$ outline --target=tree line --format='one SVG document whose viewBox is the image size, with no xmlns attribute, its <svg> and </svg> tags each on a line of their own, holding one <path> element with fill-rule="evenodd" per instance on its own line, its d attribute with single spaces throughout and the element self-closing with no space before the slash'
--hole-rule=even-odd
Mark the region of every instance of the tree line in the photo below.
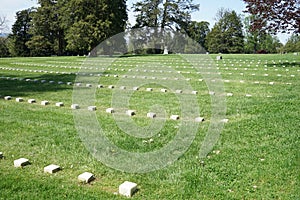
<svg viewBox="0 0 300 200">
<path fill-rule="evenodd" d="M 39 56 L 62 55 L 87 55 L 93 48 L 106 39 L 116 34 L 124 31 L 127 27 L 134 28 L 151 27 L 170 28 L 179 32 L 187 35 L 211 53 L 263 53 L 296 52 L 300 52 L 300 37 L 294 33 L 285 46 L 281 44 L 277 37 L 271 34 L 269 30 L 270 23 L 266 21 L 262 21 L 255 9 L 260 7 L 249 3 L 248 8 L 251 15 L 245 18 L 241 15 L 232 10 L 226 9 L 219 9 L 216 16 L 216 22 L 211 30 L 210 23 L 203 21 L 198 22 L 191 20 L 191 13 L 195 11 L 199 10 L 199 4 L 194 4 L 192 0 L 141 0 L 134 4 L 132 8 L 135 14 L 136 22 L 133 26 L 128 26 L 128 16 L 126 4 L 126 0 L 38 0 L 39 7 L 22 10 L 16 13 L 16 21 L 12 27 L 12 33 L 6 38 L 0 38 L 0 56 Z M 139 52 L 142 53 L 161 53 L 162 46 L 158 43 L 155 49 L 150 52 Z M 188 54 L 193 50 L 181 46 L 178 42 L 178 47 Z M 137 39 L 133 37 L 126 47 L 130 52 L 130 45 L 132 46 Z M 180 39 L 170 35 L 176 46 L 176 41 Z M 260 26 L 255 28 L 260 19 Z M 276 28 L 284 28 L 284 26 Z M 297 26 L 293 27 L 297 30 Z M 295 5 L 290 3 L 288 5 Z"/>
</svg>

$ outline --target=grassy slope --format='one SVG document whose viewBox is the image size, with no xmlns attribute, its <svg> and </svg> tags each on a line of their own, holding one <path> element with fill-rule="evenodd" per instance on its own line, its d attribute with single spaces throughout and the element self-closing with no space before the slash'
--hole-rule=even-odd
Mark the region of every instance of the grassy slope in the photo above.
<svg viewBox="0 0 300 200">
<path fill-rule="evenodd" d="M 120 172 L 105 166 L 92 157 L 81 142 L 75 128 L 72 113 L 69 107 L 72 102 L 72 86 L 52 84 L 46 84 L 0 79 L 0 95 L 22 96 L 25 100 L 35 97 L 39 102 L 33 105 L 11 101 L 0 100 L 1 121 L 0 132 L 0 149 L 6 157 L 0 161 L 0 199 L 124 199 L 115 195 L 121 182 L 128 180 L 138 183 L 140 189 L 133 199 L 297 199 L 299 184 L 299 155 L 300 85 L 299 58 L 292 55 L 224 55 L 224 60 L 219 62 L 223 79 L 231 81 L 225 84 L 225 92 L 231 92 L 235 95 L 227 99 L 227 113 L 229 120 L 224 129 L 218 143 L 214 148 L 218 153 L 210 153 L 202 165 L 197 157 L 200 145 L 209 124 L 209 120 L 201 124 L 197 137 L 189 150 L 172 165 L 162 170 L 144 174 L 131 174 Z M 99 119 L 107 123 L 108 137 L 125 150 L 130 145 L 141 151 L 149 151 L 160 147 L 173 137 L 177 122 L 169 122 L 164 130 L 165 137 L 154 137 L 154 144 L 144 145 L 141 140 L 126 136 L 118 137 L 119 132 L 111 117 L 103 111 L 110 103 L 110 90 L 104 89 L 96 93 L 103 103 L 97 102 Z M 52 68 L 38 65 L 44 64 L 78 66 L 83 59 L 76 57 L 58 58 L 26 58 L 0 59 L 0 66 L 17 68 L 75 72 L 77 69 Z M 74 80 L 75 75 L 50 74 L 1 70 L 0 76 L 4 76 L 51 80 L 65 82 Z M 143 118 L 151 101 L 137 101 L 141 98 L 147 99 L 148 92 L 141 91 L 134 94 L 132 101 L 133 107 L 141 109 L 134 119 L 143 124 L 147 124 L 148 120 Z M 84 171 L 93 172 L 98 179 L 90 185 L 83 185 L 77 182 L 77 176 Z M 201 111 L 206 118 L 210 117 L 209 95 L 198 95 L 199 103 L 202 103 Z M 54 175 L 43 174 L 43 167 L 52 163 L 61 165 L 64 170 Z M 14 169 L 13 160 L 20 157 L 27 157 L 33 164 L 22 169 Z M 162 57 L 144 57 L 125 58 L 122 62 L 134 64 L 142 60 L 162 59 Z M 158 101 L 166 102 L 165 106 L 175 110 L 169 100 L 173 94 L 159 94 Z M 202 91 L 206 88 L 204 83 L 192 82 L 196 90 Z M 110 76 L 100 81 L 106 85 L 115 83 Z M 53 104 L 59 101 L 65 102 L 66 106 L 62 108 L 56 108 Z M 39 105 L 40 100 L 49 100 L 51 105 L 44 107 Z M 21 65 L 15 63 L 32 63 L 39 66 Z M 249 99 L 244 94 L 253 94 Z M 169 55 L 167 59 L 178 59 Z M 258 80 L 263 84 L 253 84 Z M 276 85 L 268 85 L 273 80 Z M 259 59 L 263 62 L 256 66 Z M 131 68 L 123 63 L 124 68 Z M 187 77 L 198 77 L 192 74 Z M 264 66 L 267 59 L 269 64 Z M 286 85 L 289 81 L 293 85 Z M 295 75 L 294 79 L 289 75 Z"/>
</svg>

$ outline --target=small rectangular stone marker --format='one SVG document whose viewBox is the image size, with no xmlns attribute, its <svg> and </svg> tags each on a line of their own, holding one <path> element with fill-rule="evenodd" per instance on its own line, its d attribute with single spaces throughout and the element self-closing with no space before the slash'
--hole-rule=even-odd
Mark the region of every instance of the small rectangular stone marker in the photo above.
<svg viewBox="0 0 300 200">
<path fill-rule="evenodd" d="M 247 94 L 244 96 L 248 97 L 252 97 L 252 95 L 251 94 Z"/>
<path fill-rule="evenodd" d="M 227 119 L 222 119 L 221 122 L 226 123 L 230 120 Z"/>
<path fill-rule="evenodd" d="M 210 96 L 211 95 L 215 95 L 215 92 L 211 91 L 209 91 Z"/>
<path fill-rule="evenodd" d="M 156 117 L 156 113 L 150 112 L 148 114 L 147 112 L 147 117 L 150 118 L 155 118 Z"/>
<path fill-rule="evenodd" d="M 10 96 L 5 96 L 4 99 L 7 100 L 11 100 L 13 98 Z"/>
<path fill-rule="evenodd" d="M 114 87 L 114 85 L 109 85 L 108 87 L 109 89 L 113 89 Z"/>
<path fill-rule="evenodd" d="M 139 87 L 133 87 L 133 90 L 138 91 L 139 89 Z"/>
<path fill-rule="evenodd" d="M 76 83 L 75 86 L 81 86 L 83 84 L 79 83 Z"/>
<path fill-rule="evenodd" d="M 14 167 L 22 167 L 27 165 L 30 164 L 28 159 L 24 158 L 19 158 L 21 159 L 14 160 Z"/>
<path fill-rule="evenodd" d="M 72 85 L 72 82 L 67 82 L 67 85 Z"/>
<path fill-rule="evenodd" d="M 25 99 L 18 97 L 20 98 L 16 98 L 16 102 L 23 102 L 24 100 Z"/>
<path fill-rule="evenodd" d="M 36 100 L 34 99 L 29 99 L 28 102 L 29 103 L 31 104 L 36 103 Z"/>
<path fill-rule="evenodd" d="M 65 83 L 61 81 L 60 81 L 57 83 L 60 85 Z"/>
<path fill-rule="evenodd" d="M 228 98 L 229 97 L 233 96 L 233 93 L 227 93 Z"/>
<path fill-rule="evenodd" d="M 171 114 L 170 119 L 175 120 L 179 120 L 179 115 L 172 115 Z"/>
<path fill-rule="evenodd" d="M 133 110 L 127 110 L 126 113 L 127 115 L 131 116 L 135 115 L 135 112 L 137 111 Z"/>
<path fill-rule="evenodd" d="M 176 90 L 175 92 L 178 94 L 182 93 L 182 90 Z"/>
<path fill-rule="evenodd" d="M 89 106 L 88 109 L 90 111 L 96 111 L 96 106 Z"/>
<path fill-rule="evenodd" d="M 121 86 L 120 88 L 121 90 L 125 90 L 126 88 L 126 86 Z"/>
<path fill-rule="evenodd" d="M 107 108 L 106 111 L 106 113 L 114 113 L 115 112 L 113 108 Z"/>
<path fill-rule="evenodd" d="M 167 89 L 161 89 L 160 91 L 165 93 L 166 91 L 167 93 Z"/>
<path fill-rule="evenodd" d="M 98 85 L 98 88 L 103 88 L 105 86 L 102 85 Z"/>
<path fill-rule="evenodd" d="M 193 94 L 197 95 L 198 93 L 198 91 L 192 91 L 192 95 Z"/>
<path fill-rule="evenodd" d="M 81 182 L 89 183 L 90 182 L 94 180 L 95 178 L 93 174 L 88 172 L 85 172 L 83 173 L 78 176 L 78 180 Z"/>
<path fill-rule="evenodd" d="M 41 83 L 46 83 L 48 81 L 45 80 L 41 80 Z"/>
<path fill-rule="evenodd" d="M 58 107 L 60 107 L 64 106 L 64 103 L 62 102 L 57 102 L 55 105 Z"/>
<path fill-rule="evenodd" d="M 71 109 L 79 109 L 79 105 L 77 104 L 72 104 L 71 107 Z"/>
<path fill-rule="evenodd" d="M 50 84 L 54 84 L 56 82 L 54 81 L 49 81 Z"/>
<path fill-rule="evenodd" d="M 49 105 L 49 101 L 42 101 L 41 104 L 42 105 L 44 106 Z"/>
<path fill-rule="evenodd" d="M 52 174 L 57 172 L 60 171 L 60 166 L 52 164 L 51 165 L 44 167 L 44 171 L 45 173 L 49 173 Z"/>
<path fill-rule="evenodd" d="M 3 157 L 3 153 L 1 151 L 0 153 L 0 159 L 4 158 Z"/>
<path fill-rule="evenodd" d="M 197 117 L 196 119 L 195 117 L 195 122 L 201 122 L 205 121 L 205 119 L 201 117 Z"/>
<path fill-rule="evenodd" d="M 119 188 L 119 194 L 127 197 L 132 197 L 132 196 L 137 190 L 137 184 L 132 182 L 126 181 L 120 185 Z"/>
<path fill-rule="evenodd" d="M 151 88 L 147 88 L 146 91 L 153 91 L 153 89 Z"/>
<path fill-rule="evenodd" d="M 92 87 L 92 84 L 86 84 L 86 87 Z"/>
</svg>

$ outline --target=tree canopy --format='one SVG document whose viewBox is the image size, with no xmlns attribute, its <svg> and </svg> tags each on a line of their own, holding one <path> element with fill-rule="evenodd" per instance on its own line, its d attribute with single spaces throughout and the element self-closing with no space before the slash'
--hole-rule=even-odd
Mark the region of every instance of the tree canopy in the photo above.
<svg viewBox="0 0 300 200">
<path fill-rule="evenodd" d="M 246 12 L 247 12 L 257 17 L 252 21 L 252 30 L 267 30 L 274 33 L 279 32 L 291 32 L 300 33 L 300 0 L 242 0 L 247 4 L 246 8 Z"/>
<path fill-rule="evenodd" d="M 237 14 L 235 11 L 232 11 L 224 9 L 220 9 L 217 14 L 216 19 L 218 20 L 217 22 L 212 29 L 210 33 L 208 33 L 207 38 L 207 43 L 208 51 L 214 53 L 242 53 L 243 51 L 244 40 L 243 31 L 243 25 L 241 19 Z"/>
<path fill-rule="evenodd" d="M 30 9 L 28 17 L 24 15 L 17 15 L 17 20 L 13 28 L 13 31 L 10 37 L 17 41 L 19 32 L 24 29 L 19 24 L 26 21 L 26 32 L 27 36 L 23 38 L 22 44 L 26 46 L 22 49 L 26 49 L 26 54 L 18 52 L 18 43 L 14 42 L 10 45 L 11 52 L 16 52 L 12 55 L 25 56 L 29 55 L 33 56 L 37 56 L 87 54 L 102 41 L 111 36 L 125 30 L 126 24 L 128 19 L 126 7 L 126 0 L 113 0 L 115 1 L 106 0 L 38 0 L 39 7 Z"/>
</svg>

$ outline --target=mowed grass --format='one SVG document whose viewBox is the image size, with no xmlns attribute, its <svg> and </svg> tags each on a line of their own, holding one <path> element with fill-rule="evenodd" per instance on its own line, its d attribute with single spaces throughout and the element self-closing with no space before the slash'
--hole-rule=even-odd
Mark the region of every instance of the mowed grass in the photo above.
<svg viewBox="0 0 300 200">
<path fill-rule="evenodd" d="M 73 85 L 66 85 L 67 82 L 75 82 L 76 75 L 85 58 L 81 57 L 11 58 L 0 60 L 0 109 L 1 113 L 0 140 L 0 150 L 5 156 L 0 161 L 0 199 L 128 199 L 116 194 L 119 185 L 127 180 L 137 183 L 139 190 L 132 198 L 137 199 L 299 199 L 300 129 L 300 57 L 292 55 L 223 55 L 223 60 L 215 61 L 216 54 L 211 56 L 223 79 L 225 93 L 232 93 L 233 97 L 226 97 L 226 118 L 230 120 L 225 125 L 220 137 L 212 152 L 205 158 L 198 158 L 200 148 L 209 126 L 211 114 L 211 98 L 205 81 L 198 81 L 204 78 L 178 55 L 146 56 L 126 57 L 117 59 L 110 68 L 103 73 L 110 76 L 102 76 L 98 82 L 105 86 L 96 90 L 96 115 L 108 139 L 121 148 L 133 152 L 150 152 L 161 148 L 174 138 L 182 122 L 166 120 L 165 125 L 160 132 L 149 138 L 136 138 L 125 133 L 118 127 L 112 115 L 104 112 L 106 108 L 111 107 L 112 93 L 120 88 L 112 90 L 106 87 L 110 85 L 116 85 L 129 70 L 150 63 L 154 66 L 164 63 L 167 72 L 170 68 L 179 71 L 186 78 L 191 78 L 188 82 L 199 95 L 195 95 L 199 104 L 200 115 L 207 120 L 199 124 L 196 137 L 187 152 L 171 165 L 160 170 L 142 174 L 122 172 L 108 167 L 95 159 L 87 149 L 77 133 L 71 108 L 73 89 Z M 160 105 L 167 111 L 167 118 L 173 114 L 180 114 L 180 103 L 174 92 L 161 93 L 159 89 L 164 88 L 157 79 L 157 83 L 144 85 L 130 97 L 129 108 L 138 111 L 132 119 L 140 126 L 149 125 L 152 121 L 145 116 L 152 109 L 152 105 Z M 94 173 L 97 179 L 90 184 L 78 183 L 77 176 L 86 171 Z M 62 166 L 62 171 L 52 175 L 43 173 L 43 167 L 52 163 Z M 32 164 L 21 169 L 13 167 L 13 160 L 22 157 L 28 158 Z M 39 105 L 42 100 L 48 100 L 51 104 L 47 106 Z M 27 104 L 29 98 L 37 99 L 37 104 Z M 65 107 L 56 107 L 54 103 L 64 101 Z M 22 97 L 25 101 L 21 103 L 15 101 L 15 97 Z M 6 101 L 2 98 L 9 95 L 14 98 L 10 101 Z M 164 71 L 165 77 L 174 77 Z M 154 88 L 152 92 L 146 91 L 148 87 Z M 187 95 L 188 91 L 183 91 L 183 95 Z M 59 80 L 65 83 L 59 85 Z M 83 84 L 82 89 L 88 89 Z M 46 84 L 40 81 L 47 80 Z"/>
</svg>

